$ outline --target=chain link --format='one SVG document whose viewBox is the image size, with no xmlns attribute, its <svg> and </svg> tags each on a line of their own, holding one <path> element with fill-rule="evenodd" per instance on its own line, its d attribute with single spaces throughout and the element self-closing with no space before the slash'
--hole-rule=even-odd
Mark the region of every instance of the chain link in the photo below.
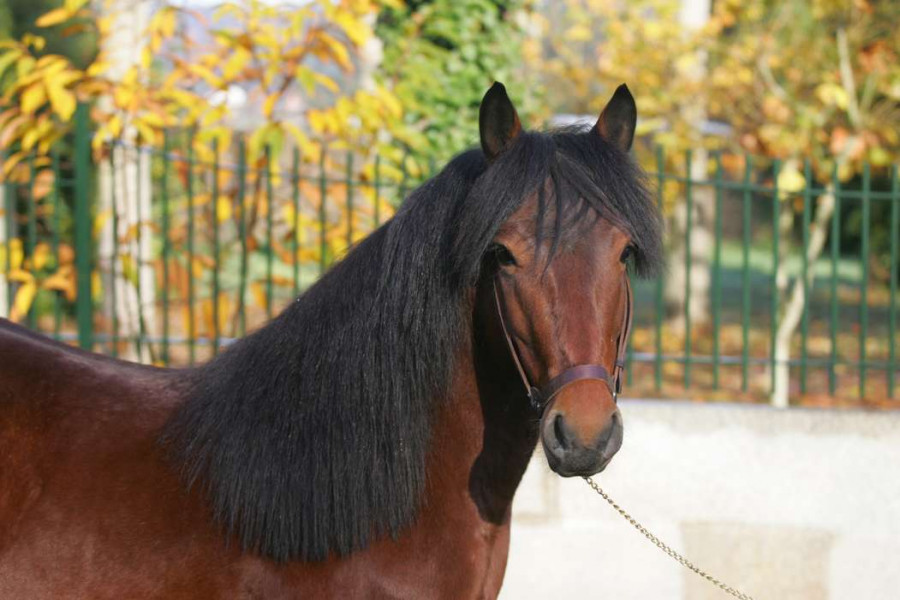
<svg viewBox="0 0 900 600">
<path fill-rule="evenodd" d="M 644 527 L 607 495 L 591 477 L 583 477 L 589 486 L 608 503 L 627 521 L 662 551 L 681 565 L 707 580 L 732 596 L 741 600 L 753 600 L 752 597 L 726 584 L 702 570 L 676 551 L 667 545 Z"/>
</svg>

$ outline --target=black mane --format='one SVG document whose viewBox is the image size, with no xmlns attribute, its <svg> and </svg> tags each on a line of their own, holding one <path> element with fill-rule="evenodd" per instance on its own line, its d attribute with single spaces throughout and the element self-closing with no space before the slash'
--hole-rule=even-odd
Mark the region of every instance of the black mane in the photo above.
<svg viewBox="0 0 900 600">
<path fill-rule="evenodd" d="M 198 371 L 192 393 L 166 426 L 162 440 L 190 486 L 199 485 L 210 497 L 216 519 L 249 550 L 280 560 L 318 560 L 352 552 L 385 535 L 398 535 L 415 517 L 425 484 L 425 460 L 435 408 L 444 400 L 457 353 L 472 323 L 467 291 L 476 283 L 484 254 L 500 225 L 533 193 L 552 180 L 559 215 L 570 206 L 584 207 L 579 198 L 633 235 L 639 271 L 650 272 L 661 262 L 660 219 L 633 161 L 594 134 L 565 131 L 547 134 L 525 133 L 488 169 L 480 150 L 467 151 L 453 159 L 441 173 L 413 192 L 390 221 L 373 233 L 267 326 L 238 342 Z M 557 235 L 564 220 L 557 218 Z"/>
</svg>

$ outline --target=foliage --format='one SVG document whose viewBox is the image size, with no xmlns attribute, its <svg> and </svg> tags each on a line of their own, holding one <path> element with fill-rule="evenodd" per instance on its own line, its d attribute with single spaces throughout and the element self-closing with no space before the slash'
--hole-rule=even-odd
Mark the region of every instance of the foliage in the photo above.
<svg viewBox="0 0 900 600">
<path fill-rule="evenodd" d="M 863 159 L 882 166 L 900 157 L 900 41 L 894 29 L 900 13 L 896 3 L 856 0 L 852 2 L 829 0 L 729 0 L 716 3 L 707 23 L 693 28 L 680 23 L 679 3 L 662 0 L 641 0 L 625 3 L 596 0 L 563 0 L 566 9 L 552 12 L 544 23 L 548 52 L 542 68 L 545 85 L 553 94 L 550 103 L 564 110 L 593 114 L 614 86 L 626 80 L 633 89 L 642 114 L 638 133 L 654 133 L 654 141 L 671 149 L 736 146 L 750 152 L 783 159 L 812 158 L 819 180 L 828 180 L 836 164 L 844 181 L 859 171 Z M 698 130 L 698 106 L 706 113 L 699 116 L 723 122 L 733 130 L 727 138 L 705 136 Z M 794 188 L 802 187 L 802 174 L 792 165 L 783 182 Z"/>
<path fill-rule="evenodd" d="M 738 142 L 746 150 L 783 158 L 810 157 L 825 180 L 836 165 L 843 181 L 860 171 L 863 160 L 882 167 L 900 156 L 900 43 L 895 30 L 900 8 L 894 3 L 859 0 L 852 2 L 791 0 L 787 2 L 758 1 L 749 3 L 732 0 L 718 5 L 708 31 L 710 56 L 709 95 L 711 111 L 734 127 Z"/>
<path fill-rule="evenodd" d="M 529 75 L 527 68 L 529 56 L 536 53 L 536 41 L 528 38 L 528 26 L 533 16 L 530 3 L 525 0 L 408 0 L 400 6 L 386 8 L 380 14 L 376 32 L 384 43 L 384 57 L 380 71 L 383 82 L 394 90 L 404 107 L 404 120 L 413 133 L 408 139 L 410 151 L 440 162 L 478 142 L 478 108 L 485 91 L 493 81 L 503 81 L 509 89 L 523 119 L 533 125 L 540 113 L 540 104 L 535 91 L 528 89 Z"/>
<path fill-rule="evenodd" d="M 260 160 L 267 145 L 276 155 L 289 140 L 299 145 L 310 157 L 318 152 L 307 131 L 363 149 L 377 147 L 378 134 L 399 118 L 400 105 L 388 90 L 380 86 L 347 94 L 328 70 L 344 75 L 353 72 L 353 53 L 373 35 L 365 20 L 380 6 L 375 0 L 315 1 L 294 9 L 255 0 L 223 3 L 211 18 L 171 3 L 154 12 L 147 33 L 149 40 L 138 63 L 117 74 L 106 48 L 83 70 L 61 55 L 46 52 L 46 37 L 30 34 L 0 44 L 0 73 L 12 70 L 16 75 L 4 85 L 0 121 L 0 146 L 16 146 L 19 151 L 8 158 L 3 171 L 14 180 L 24 181 L 24 170 L 14 168 L 34 150 L 42 157 L 67 130 L 77 100 L 93 102 L 94 119 L 100 126 L 94 141 L 98 149 L 105 141 L 138 134 L 145 143 L 159 144 L 164 128 L 196 130 L 197 152 L 208 160 L 213 139 L 224 149 L 230 144 L 233 114 L 227 102 L 215 100 L 236 87 L 249 93 L 248 105 L 261 114 L 247 137 L 250 152 Z M 101 40 L 109 39 L 117 14 L 97 15 L 85 0 L 66 0 L 65 4 L 40 17 L 36 23 L 44 28 L 85 21 L 95 27 Z M 293 92 L 305 100 L 302 114 L 283 119 L 278 107 Z M 354 128 L 343 125 L 349 113 L 361 115 Z M 196 30 L 209 31 L 208 36 L 197 41 Z M 311 100 L 321 100 L 315 108 Z M 322 102 L 323 93 L 331 94 Z"/>
<path fill-rule="evenodd" d="M 41 16 L 59 7 L 59 0 L 0 0 L 0 40 L 11 39 L 21 39 L 25 34 L 42 35 L 46 41 L 45 53 L 57 54 L 67 57 L 79 68 L 84 68 L 93 60 L 97 52 L 97 41 L 96 30 L 85 22 L 63 23 L 50 27 L 41 27 L 36 22 Z"/>
<path fill-rule="evenodd" d="M 92 141 L 97 161 L 107 161 L 113 141 L 162 147 L 164 132 L 176 132 L 179 139 L 188 141 L 188 153 L 177 154 L 182 162 L 209 165 L 219 155 L 235 155 L 234 130 L 238 115 L 246 129 L 242 135 L 247 160 L 244 180 L 237 182 L 232 171 L 224 170 L 217 176 L 220 196 L 213 198 L 211 188 L 198 185 L 195 198 L 186 200 L 199 211 L 207 202 L 215 206 L 218 220 L 250 217 L 249 243 L 256 248 L 254 226 L 282 209 L 268 204 L 263 193 L 269 170 L 275 187 L 283 182 L 282 164 L 276 159 L 295 146 L 305 162 L 320 163 L 327 171 L 342 167 L 342 163 L 332 163 L 330 149 L 344 149 L 364 157 L 381 151 L 394 137 L 402 137 L 401 104 L 387 87 L 357 81 L 356 66 L 358 53 L 372 38 L 375 13 L 389 0 L 315 0 L 296 7 L 255 0 L 222 3 L 211 15 L 185 8 L 175 2 L 158 4 L 151 18 L 139 60 L 123 66 L 114 34 L 130 14 L 117 11 L 124 3 L 91 4 L 84 0 L 66 0 L 38 18 L 34 26 L 49 33 L 28 33 L 0 42 L 0 145 L 6 152 L 2 166 L 3 180 L 28 186 L 33 199 L 42 203 L 54 186 L 49 152 L 70 133 L 77 102 L 89 103 L 96 128 Z M 100 50 L 85 67 L 74 58 L 55 53 L 47 42 L 61 33 L 80 36 L 88 28 L 98 41 Z M 118 232 L 116 244 L 135 247 L 143 225 Z M 23 281 L 16 279 L 18 316 L 34 296 Z M 134 275 L 136 258 L 125 252 L 118 272 Z M 226 101 L 236 90 L 247 97 L 238 108 Z M 386 164 L 381 175 L 387 178 L 400 171 Z M 190 169 L 181 169 L 182 191 L 185 187 Z M 247 185 L 239 207 L 237 188 Z M 115 160 L 129 160 L 127 152 Z M 108 210 L 97 217 L 109 219 Z"/>
<path fill-rule="evenodd" d="M 626 81 L 634 96 L 640 112 L 637 135 L 655 132 L 655 142 L 673 150 L 683 150 L 695 146 L 701 140 L 694 127 L 692 109 L 703 91 L 703 83 L 698 77 L 700 37 L 681 26 L 678 21 L 679 4 L 668 0 L 643 0 L 636 2 L 607 2 L 603 0 L 563 0 L 565 9 L 548 12 L 541 21 L 545 50 L 541 71 L 549 102 L 558 112 L 597 115 L 616 86 Z"/>
</svg>

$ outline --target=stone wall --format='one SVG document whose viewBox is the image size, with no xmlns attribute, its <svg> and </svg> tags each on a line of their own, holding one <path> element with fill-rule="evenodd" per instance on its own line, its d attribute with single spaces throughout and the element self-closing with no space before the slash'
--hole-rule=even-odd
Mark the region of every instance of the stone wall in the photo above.
<svg viewBox="0 0 900 600">
<path fill-rule="evenodd" d="M 900 413 L 782 409 L 754 406 L 623 400 L 621 404 L 626 431 L 624 446 L 605 472 L 595 478 L 608 494 L 656 535 L 715 576 L 756 598 L 893 600 L 900 597 Z M 715 599 L 728 597 L 663 554 L 633 528 L 580 479 L 562 479 L 551 472 L 539 451 L 529 468 L 515 502 L 509 565 L 501 598 Z"/>
</svg>

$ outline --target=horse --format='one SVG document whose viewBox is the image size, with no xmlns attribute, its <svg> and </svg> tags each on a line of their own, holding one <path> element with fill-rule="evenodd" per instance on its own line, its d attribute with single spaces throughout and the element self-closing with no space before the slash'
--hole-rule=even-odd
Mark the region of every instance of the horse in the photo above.
<svg viewBox="0 0 900 600">
<path fill-rule="evenodd" d="M 480 147 L 462 153 L 405 199 L 393 218 L 360 242 L 271 322 L 233 344 L 205 365 L 181 370 L 143 366 L 76 350 L 5 321 L 0 322 L 0 598 L 493 598 L 499 594 L 509 549 L 511 507 L 517 487 L 539 439 L 550 468 L 561 476 L 587 476 L 603 470 L 623 442 L 623 423 L 616 404 L 632 308 L 629 274 L 650 274 L 662 265 L 661 220 L 641 172 L 629 155 L 637 116 L 634 99 L 624 84 L 616 90 L 592 128 L 525 131 L 503 85 L 496 82 L 483 98 L 479 113 Z"/>
</svg>

